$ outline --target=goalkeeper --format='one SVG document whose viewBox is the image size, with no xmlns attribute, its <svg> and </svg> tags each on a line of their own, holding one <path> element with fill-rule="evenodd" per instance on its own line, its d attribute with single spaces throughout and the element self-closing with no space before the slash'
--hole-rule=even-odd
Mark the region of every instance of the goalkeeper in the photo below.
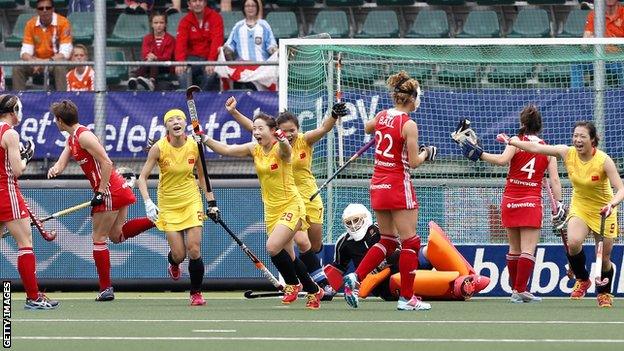
<svg viewBox="0 0 624 351">
<path fill-rule="evenodd" d="M 554 195 L 557 200 L 558 213 L 552 217 L 555 229 L 562 229 L 568 211 L 562 202 L 561 186 L 557 169 L 557 162 L 555 157 L 532 153 L 524 151 L 514 146 L 507 145 L 502 154 L 492 154 L 483 151 L 476 135 L 470 128 L 466 128 L 467 122 L 461 121 L 456 132 L 452 134 L 454 140 L 461 145 L 464 156 L 473 161 L 482 160 L 492 164 L 501 166 L 510 165 L 501 203 L 501 212 L 502 223 L 507 232 L 509 240 L 509 250 L 506 258 L 510 282 L 513 292 L 510 299 L 512 303 L 540 302 L 541 298 L 533 295 L 527 290 L 528 280 L 533 271 L 535 260 L 534 253 L 540 237 L 542 222 L 542 211 L 541 190 L 545 171 L 548 170 Z M 542 129 L 542 121 L 541 114 L 535 106 L 529 105 L 520 112 L 520 128 L 518 132 L 519 140 L 539 144 L 546 144 L 538 135 Z"/>
<path fill-rule="evenodd" d="M 414 294 L 422 296 L 427 299 L 448 300 L 466 300 L 489 284 L 489 279 L 475 274 L 474 270 L 454 247 L 446 235 L 435 223 L 430 222 L 429 244 L 420 248 L 419 257 L 419 266 L 413 286 Z M 343 275 L 347 270 L 351 262 L 357 268 L 369 249 L 380 240 L 379 228 L 373 223 L 370 211 L 362 204 L 352 203 L 345 208 L 342 218 L 346 231 L 338 240 L 335 247 L 334 262 L 324 266 L 325 272 L 334 289 L 339 290 L 343 284 Z M 374 270 L 362 280 L 359 290 L 359 297 L 364 298 L 370 295 L 378 296 L 385 300 L 396 301 L 400 287 L 400 274 L 398 274 L 398 261 L 400 248 L 392 253 Z"/>
</svg>

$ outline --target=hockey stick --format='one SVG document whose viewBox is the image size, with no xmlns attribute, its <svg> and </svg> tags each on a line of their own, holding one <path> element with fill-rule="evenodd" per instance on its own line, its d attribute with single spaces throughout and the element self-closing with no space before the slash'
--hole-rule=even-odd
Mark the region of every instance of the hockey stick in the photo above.
<svg viewBox="0 0 624 351">
<path fill-rule="evenodd" d="M 551 211 L 552 215 L 557 215 L 557 207 L 552 190 L 549 183 L 547 179 L 544 179 L 544 185 L 547 191 L 549 198 L 551 206 Z M 553 227 L 553 233 L 554 231 L 556 236 L 560 236 L 566 253 L 566 259 L 569 254 L 569 250 L 567 240 L 567 231 L 565 226 L 558 230 L 558 235 L 557 234 L 557 229 Z M 568 262 L 568 267 L 566 271 L 566 275 L 571 279 L 575 278 L 574 274 L 570 267 L 570 265 Z"/>
<path fill-rule="evenodd" d="M 604 229 L 605 231 L 606 215 L 601 213 L 600 231 L 599 238 L 597 244 L 596 257 L 597 275 L 595 278 L 595 284 L 598 286 L 606 286 L 609 282 L 609 278 L 601 279 L 602 273 L 602 265 L 603 247 Z"/>
<path fill-rule="evenodd" d="M 232 231 L 223 221 L 222 219 L 218 219 L 217 221 L 221 226 L 231 237 L 239 246 L 243 251 L 251 260 L 255 265 L 262 273 L 277 289 L 282 290 L 283 288 L 282 284 L 278 280 L 266 267 L 260 260 Z"/>
<path fill-rule="evenodd" d="M 190 85 L 186 90 L 186 95 L 187 105 L 193 128 L 194 134 L 198 135 L 202 133 L 197 111 L 196 106 L 194 100 L 193 94 L 202 90 L 196 85 Z M 203 169 L 203 173 L 206 185 L 207 191 L 212 192 L 210 180 L 207 173 L 205 157 L 203 144 L 200 142 L 197 143 L 200 157 L 201 164 Z"/>
<path fill-rule="evenodd" d="M 32 223 L 32 225 L 34 225 L 41 235 L 46 241 L 51 241 L 55 239 L 57 234 L 55 230 L 48 231 L 44 228 L 43 223 L 42 221 L 33 214 L 28 205 L 28 204 L 25 203 L 27 211 L 31 219 Z"/>
<path fill-rule="evenodd" d="M 342 65 L 342 56 L 340 52 L 337 53 L 336 70 L 336 92 L 335 94 L 336 102 L 340 103 L 342 99 L 341 77 Z M 338 133 L 338 146 L 339 164 L 342 166 L 344 163 L 344 142 L 343 137 L 344 135 L 342 125 L 342 121 L 340 118 L 338 121 L 337 135 Z"/>
<path fill-rule="evenodd" d="M 355 154 L 340 167 L 331 177 L 326 180 L 310 198 L 311 202 L 321 191 L 324 188 L 340 173 L 353 161 L 356 159 L 369 149 L 375 143 L 375 139 L 372 139 L 358 150 Z"/>
</svg>

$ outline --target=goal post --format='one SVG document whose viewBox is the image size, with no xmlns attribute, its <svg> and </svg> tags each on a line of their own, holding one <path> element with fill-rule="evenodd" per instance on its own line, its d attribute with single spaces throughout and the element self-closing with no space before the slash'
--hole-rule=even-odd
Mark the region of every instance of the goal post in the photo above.
<svg viewBox="0 0 624 351">
<path fill-rule="evenodd" d="M 503 146 L 495 142 L 496 133 L 515 134 L 519 125 L 518 114 L 527 104 L 536 104 L 542 114 L 544 128 L 542 136 L 549 144 L 570 144 L 573 125 L 577 120 L 593 120 L 601 134 L 601 146 L 620 164 L 624 159 L 621 127 L 624 115 L 624 39 L 606 38 L 404 39 L 302 39 L 281 39 L 279 97 L 280 111 L 287 109 L 299 117 L 302 132 L 318 126 L 331 106 L 337 86 L 335 66 L 338 53 L 341 59 L 340 86 L 342 99 L 347 105 L 351 113 L 342 120 L 342 134 L 335 130 L 314 146 L 313 171 L 319 182 L 324 182 L 340 165 L 339 159 L 350 157 L 372 137 L 363 132 L 364 123 L 380 111 L 393 105 L 385 81 L 389 75 L 403 70 L 419 81 L 423 91 L 421 107 L 412 116 L 419 126 L 419 142 L 439 146 L 438 161 L 420 167 L 412 172 L 420 203 L 419 235 L 427 237 L 427 221 L 433 220 L 449 231 L 454 241 L 461 243 L 487 243 L 507 240 L 500 224 L 500 199 L 507 169 L 480 162 L 474 163 L 464 159 L 450 135 L 460 118 L 469 118 L 488 152 L 502 152 Z M 342 231 L 340 217 L 342 210 L 349 202 L 360 202 L 369 206 L 368 183 L 372 171 L 373 149 L 356 160 L 321 193 L 326 204 L 325 239 L 332 242 Z M 549 216 L 545 215 L 543 242 L 558 242 L 549 229 Z M 565 170 L 560 162 L 560 172 L 566 182 Z M 569 199 L 570 191 L 568 187 L 564 192 Z"/>
</svg>

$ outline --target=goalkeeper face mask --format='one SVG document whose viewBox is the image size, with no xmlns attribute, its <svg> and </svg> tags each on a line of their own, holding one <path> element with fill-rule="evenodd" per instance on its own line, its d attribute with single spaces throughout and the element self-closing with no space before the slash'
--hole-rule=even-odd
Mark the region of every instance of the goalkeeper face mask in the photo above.
<svg viewBox="0 0 624 351">
<path fill-rule="evenodd" d="M 421 101 L 422 91 L 420 87 L 421 86 L 418 86 L 415 93 L 415 110 L 419 108 Z"/>
<path fill-rule="evenodd" d="M 17 120 L 18 125 L 20 123 L 21 123 L 23 117 L 23 113 L 22 111 L 23 109 L 22 104 L 20 99 L 16 97 L 17 101 L 15 105 L 14 110 Z"/>
<path fill-rule="evenodd" d="M 349 235 L 353 240 L 358 241 L 363 239 L 369 227 L 373 224 L 372 220 L 372 216 L 369 210 L 363 204 L 349 204 L 343 212 L 342 219 L 344 225 Z"/>
</svg>

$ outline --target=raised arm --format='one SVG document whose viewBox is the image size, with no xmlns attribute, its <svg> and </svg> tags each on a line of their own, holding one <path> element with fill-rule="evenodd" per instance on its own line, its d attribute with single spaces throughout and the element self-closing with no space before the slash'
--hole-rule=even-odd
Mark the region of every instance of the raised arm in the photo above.
<svg viewBox="0 0 624 351">
<path fill-rule="evenodd" d="M 344 102 L 336 103 L 332 108 L 331 116 L 325 119 L 320 127 L 305 133 L 304 136 L 305 141 L 310 145 L 312 145 L 318 141 L 330 131 L 332 130 L 336 123 L 338 119 L 348 114 L 348 111 Z"/>
<path fill-rule="evenodd" d="M 366 134 L 371 134 L 374 132 L 375 128 L 375 126 L 379 118 L 379 114 L 376 115 L 376 116 L 365 123 L 365 127 L 364 129 Z"/>
<path fill-rule="evenodd" d="M 484 152 L 481 155 L 481 160 L 485 161 L 492 164 L 502 166 L 509 164 L 510 161 L 514 155 L 517 149 L 513 146 L 507 145 L 504 150 L 502 154 L 495 154 Z"/>
<path fill-rule="evenodd" d="M 237 103 L 236 97 L 232 97 L 228 98 L 225 104 L 225 109 L 229 112 L 239 125 L 248 131 L 252 132 L 253 128 L 253 124 L 252 120 L 248 118 L 236 109 Z"/>
<path fill-rule="evenodd" d="M 254 142 L 251 142 L 239 145 L 228 145 L 215 140 L 207 136 L 203 136 L 202 142 L 212 150 L 218 154 L 226 156 L 240 157 L 253 156 L 252 151 L 254 146 Z"/>
<path fill-rule="evenodd" d="M 521 141 L 515 136 L 510 138 L 506 134 L 502 133 L 497 136 L 497 141 L 511 145 L 525 151 L 547 155 L 565 159 L 569 147 L 566 145 L 548 145 L 536 143 L 528 141 Z"/>
</svg>

